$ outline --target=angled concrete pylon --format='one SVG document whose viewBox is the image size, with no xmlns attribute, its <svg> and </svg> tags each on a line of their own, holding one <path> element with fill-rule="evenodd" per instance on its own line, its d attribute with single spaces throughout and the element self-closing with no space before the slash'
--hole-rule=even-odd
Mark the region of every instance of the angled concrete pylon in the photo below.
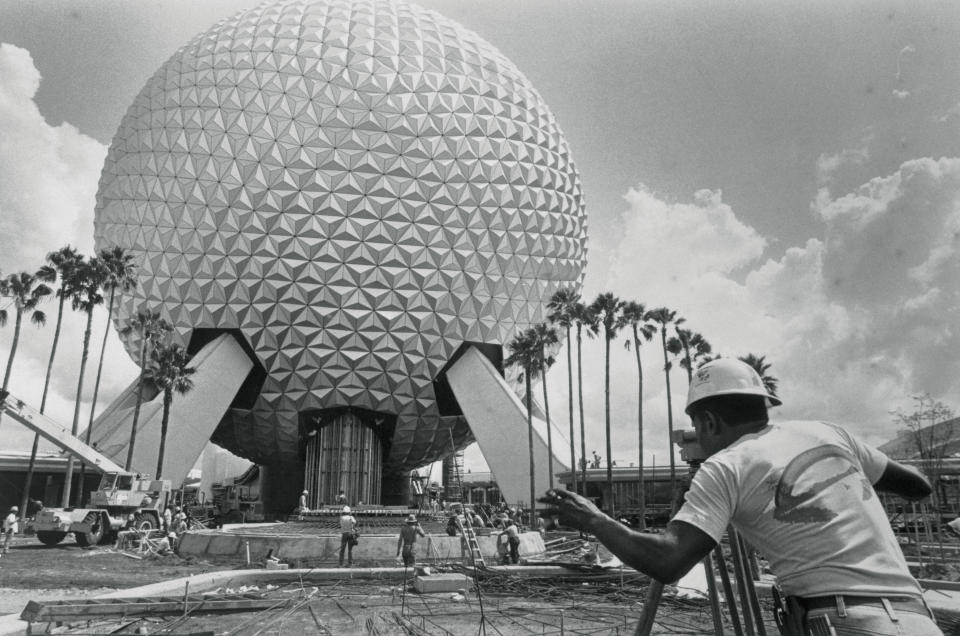
<svg viewBox="0 0 960 636">
<path fill-rule="evenodd" d="M 505 499 L 510 503 L 523 502 L 529 505 L 530 487 L 527 418 L 525 404 L 513 391 L 490 361 L 474 347 L 469 347 L 463 354 L 445 373 L 451 388 Z M 537 416 L 534 408 L 533 426 L 534 440 L 535 485 L 538 497 L 549 488 L 547 425 L 552 426 L 553 465 L 555 473 L 566 471 L 570 468 L 557 454 L 569 448 L 569 440 L 560 429 Z"/>
<path fill-rule="evenodd" d="M 203 347 L 188 363 L 197 370 L 191 377 L 195 386 L 185 394 L 175 394 L 171 407 L 164 457 L 163 479 L 170 479 L 176 489 L 185 480 L 212 434 L 236 396 L 239 389 L 253 366 L 253 362 L 233 336 L 223 334 Z M 133 381 L 94 422 L 91 443 L 99 451 L 120 465 L 125 463 L 136 399 L 137 381 Z M 145 388 L 138 425 L 132 467 L 133 471 L 152 475 L 156 468 L 162 416 L 162 393 Z"/>
</svg>

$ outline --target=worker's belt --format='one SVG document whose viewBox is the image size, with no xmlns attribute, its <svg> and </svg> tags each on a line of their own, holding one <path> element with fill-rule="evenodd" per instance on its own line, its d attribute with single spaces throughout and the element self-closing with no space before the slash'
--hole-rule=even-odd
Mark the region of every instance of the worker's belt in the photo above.
<svg viewBox="0 0 960 636">
<path fill-rule="evenodd" d="M 868 606 L 886 610 L 888 605 L 897 611 L 904 611 L 929 615 L 929 611 L 923 600 L 915 597 L 904 596 L 871 597 L 865 596 L 831 595 L 829 596 L 807 597 L 795 597 L 800 606 L 807 611 L 822 609 L 835 609 L 842 613 L 844 608 L 859 606 Z"/>
</svg>

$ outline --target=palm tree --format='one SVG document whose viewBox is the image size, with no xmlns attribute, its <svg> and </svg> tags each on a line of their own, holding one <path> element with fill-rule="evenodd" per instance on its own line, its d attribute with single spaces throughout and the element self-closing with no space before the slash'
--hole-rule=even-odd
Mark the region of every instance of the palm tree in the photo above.
<svg viewBox="0 0 960 636">
<path fill-rule="evenodd" d="M 172 331 L 172 327 L 156 312 L 138 312 L 137 316 L 129 320 L 121 332 L 125 335 L 136 332 L 140 339 L 139 366 L 141 370 L 138 382 L 137 393 L 125 466 L 125 470 L 130 471 L 132 467 L 139 419 L 142 403 L 148 352 L 160 342 L 163 336 Z"/>
<path fill-rule="evenodd" d="M 54 283 L 59 276 L 60 282 L 60 288 L 55 292 L 58 299 L 58 310 L 54 336 L 46 372 L 39 412 L 44 414 L 53 366 L 62 324 L 63 311 L 66 300 L 72 297 L 72 288 L 68 283 L 70 279 L 70 272 L 84 259 L 75 249 L 68 245 L 58 250 L 47 254 L 46 259 L 48 264 L 40 268 L 37 273 L 37 278 L 46 283 Z M 34 472 L 40 437 L 39 433 L 35 433 L 21 501 L 21 510 L 26 511 Z M 21 527 L 21 531 L 25 531 L 25 527 Z"/>
<path fill-rule="evenodd" d="M 765 356 L 757 356 L 753 353 L 749 353 L 745 356 L 739 357 L 739 359 L 754 368 L 760 376 L 765 388 L 771 396 L 777 397 L 778 382 L 778 378 L 767 374 L 772 365 L 765 360 Z"/>
<path fill-rule="evenodd" d="M 103 275 L 102 286 L 105 291 L 109 291 L 108 312 L 91 404 L 89 422 L 86 433 L 86 443 L 90 445 L 106 347 L 109 336 L 115 301 L 116 293 L 118 289 L 124 292 L 133 289 L 136 283 L 136 266 L 133 262 L 133 256 L 129 254 L 121 247 L 102 248 L 98 254 L 99 261 L 103 268 Z"/>
<path fill-rule="evenodd" d="M 668 340 L 667 345 L 668 351 L 675 355 L 683 354 L 679 362 L 680 366 L 687 371 L 688 384 L 692 381 L 692 371 L 704 363 L 713 359 L 712 346 L 701 334 L 680 327 L 676 324 L 675 329 L 677 335 Z"/>
<path fill-rule="evenodd" d="M 77 391 L 71 431 L 74 437 L 78 434 L 83 385 L 85 377 L 85 369 L 88 358 L 93 316 L 93 312 L 96 306 L 103 304 L 104 298 L 100 292 L 103 273 L 103 269 L 97 258 L 93 258 L 88 263 L 81 262 L 73 271 L 71 285 L 75 290 L 72 300 L 73 310 L 83 311 L 86 315 L 80 371 L 79 370 Z M 71 455 L 68 460 L 63 500 L 63 507 L 69 506 L 74 460 Z M 83 476 L 75 497 L 75 506 L 80 506 L 83 493 Z"/>
<path fill-rule="evenodd" d="M 190 376 L 196 372 L 195 368 L 187 366 L 191 358 L 181 345 L 158 343 L 151 353 L 151 363 L 145 374 L 157 388 L 163 391 L 163 407 L 156 473 L 156 479 L 162 479 L 163 465 L 170 410 L 172 404 L 174 391 L 182 395 L 190 391 L 193 387 L 193 381 Z"/>
<path fill-rule="evenodd" d="M 536 496 L 535 479 L 535 467 L 532 418 L 532 379 L 540 362 L 541 348 L 538 344 L 536 334 L 532 327 L 516 335 L 508 345 L 510 354 L 504 362 L 504 367 L 519 366 L 522 370 L 522 378 L 525 384 L 525 398 L 527 415 L 530 483 L 530 498 L 531 514 L 535 509 Z"/>
<path fill-rule="evenodd" d="M 681 324 L 685 319 L 677 317 L 677 312 L 665 307 L 650 310 L 646 315 L 647 319 L 660 325 L 664 362 L 664 369 L 666 381 L 666 386 L 669 445 L 671 501 L 676 501 L 676 468 L 673 447 L 673 432 L 672 401 L 670 379 L 671 362 L 668 357 L 667 331 L 668 326 Z"/>
<path fill-rule="evenodd" d="M 15 313 L 14 334 L 6 366 L 2 387 L 4 395 L 7 391 L 13 363 L 17 350 L 24 315 L 28 314 L 31 322 L 38 327 L 46 324 L 46 313 L 36 308 L 52 291 L 47 285 L 41 282 L 37 275 L 24 272 L 12 274 L 0 280 L 0 296 L 9 298 L 14 305 Z M 0 326 L 5 326 L 9 317 L 7 308 L 2 308 L 0 312 Z"/>
<path fill-rule="evenodd" d="M 540 354 L 539 365 L 542 383 L 545 416 L 547 424 L 548 462 L 549 486 L 551 490 L 554 486 L 552 434 L 552 427 L 550 423 L 550 416 L 546 377 L 547 372 L 555 362 L 555 357 L 549 354 L 548 350 L 558 344 L 558 335 L 555 329 L 544 323 L 538 323 L 533 328 Z"/>
<path fill-rule="evenodd" d="M 598 318 L 592 311 L 590 307 L 578 301 L 573 304 L 571 312 L 573 320 L 577 328 L 576 332 L 577 352 L 578 386 L 579 418 L 581 438 L 582 494 L 586 495 L 587 490 L 586 477 L 587 464 L 586 460 L 584 407 L 583 396 L 582 359 L 582 341 L 583 329 L 586 328 L 588 336 L 592 337 L 598 333 Z"/>
<path fill-rule="evenodd" d="M 591 305 L 592 312 L 598 317 L 599 323 L 603 326 L 605 353 L 605 415 L 607 491 L 609 493 L 608 512 L 609 516 L 615 516 L 615 505 L 613 493 L 612 464 L 611 416 L 610 399 L 610 342 L 615 338 L 618 331 L 622 326 L 621 315 L 625 302 L 609 292 L 599 294 Z"/>
<path fill-rule="evenodd" d="M 570 435 L 570 461 L 572 480 L 572 488 L 573 492 L 578 492 L 575 445 L 573 379 L 571 336 L 571 328 L 573 324 L 573 307 L 580 299 L 580 294 L 572 287 L 559 288 L 552 296 L 546 307 L 552 312 L 548 315 L 548 320 L 562 327 L 565 333 L 568 371 L 568 407 Z"/>
<path fill-rule="evenodd" d="M 630 325 L 632 333 L 632 341 L 629 339 L 625 341 L 625 349 L 630 350 L 632 344 L 635 355 L 638 373 L 638 423 L 639 487 L 640 529 L 645 528 L 645 491 L 644 458 L 643 385 L 643 375 L 640 355 L 641 335 L 648 343 L 656 332 L 656 327 L 649 323 L 646 318 L 646 309 L 644 305 L 635 301 L 627 301 L 624 306 L 621 316 L 622 326 Z"/>
</svg>

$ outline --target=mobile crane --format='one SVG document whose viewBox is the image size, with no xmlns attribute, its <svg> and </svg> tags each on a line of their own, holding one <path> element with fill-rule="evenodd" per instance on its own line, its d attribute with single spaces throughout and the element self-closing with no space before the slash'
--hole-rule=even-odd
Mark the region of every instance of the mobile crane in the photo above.
<svg viewBox="0 0 960 636">
<path fill-rule="evenodd" d="M 160 527 L 161 513 L 167 505 L 171 491 L 171 482 L 167 480 L 154 480 L 145 475 L 127 471 L 73 435 L 70 430 L 32 408 L 5 391 L 0 391 L 0 412 L 37 433 L 60 448 L 103 474 L 99 488 L 91 493 L 89 508 L 44 508 L 39 511 L 34 522 L 34 528 L 41 543 L 50 546 L 60 543 L 68 533 L 73 533 L 77 543 L 83 547 L 109 541 L 126 522 L 129 515 L 134 514 L 136 528 L 144 530 Z"/>
</svg>

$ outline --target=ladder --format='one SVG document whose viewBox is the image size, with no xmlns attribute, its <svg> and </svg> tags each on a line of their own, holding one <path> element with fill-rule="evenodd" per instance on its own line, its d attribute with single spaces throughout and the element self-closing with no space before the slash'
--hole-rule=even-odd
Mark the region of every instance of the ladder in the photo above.
<svg viewBox="0 0 960 636">
<path fill-rule="evenodd" d="M 451 447 L 454 452 L 450 458 L 452 477 L 450 485 L 455 485 L 457 498 L 463 518 L 463 522 L 457 521 L 460 531 L 469 551 L 472 563 L 475 568 L 486 568 L 485 564 L 473 526 L 472 516 L 467 513 L 466 504 L 463 500 L 462 491 L 461 471 L 463 459 L 463 452 L 455 449 L 451 431 L 450 436 Z"/>
<path fill-rule="evenodd" d="M 460 524 L 460 530 L 470 552 L 472 562 L 474 567 L 485 568 L 485 564 L 473 526 L 470 515 L 467 514 L 465 508 L 461 508 L 463 511 L 464 523 Z"/>
</svg>

